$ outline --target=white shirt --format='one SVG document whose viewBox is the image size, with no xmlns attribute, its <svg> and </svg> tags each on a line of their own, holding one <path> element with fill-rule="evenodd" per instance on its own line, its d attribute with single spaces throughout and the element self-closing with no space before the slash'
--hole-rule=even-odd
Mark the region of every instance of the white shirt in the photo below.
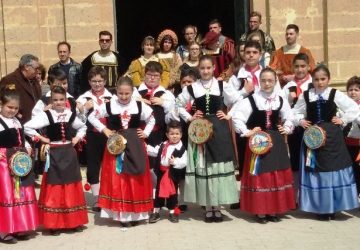
<svg viewBox="0 0 360 250">
<path fill-rule="evenodd" d="M 246 125 L 246 123 L 250 117 L 253 111 L 248 97 L 235 104 L 229 113 L 232 117 L 233 124 L 236 132 L 244 136 L 249 132 L 249 130 Z M 259 110 L 277 110 L 280 106 L 280 96 L 275 90 L 270 95 L 262 91 L 259 91 L 255 93 L 254 92 L 253 97 L 256 105 Z M 280 116 L 283 121 L 285 121 L 283 126 L 287 134 L 291 133 L 294 127 L 292 122 L 293 118 L 293 114 L 291 110 L 290 106 L 287 101 L 283 100 L 282 106 L 280 110 Z"/>
<path fill-rule="evenodd" d="M 40 99 L 41 100 L 38 100 L 34 107 L 32 111 L 32 118 L 36 115 L 44 111 L 44 110 L 47 105 Z M 45 95 L 45 96 L 50 98 L 51 96 L 51 91 L 48 91 Z M 73 96 L 72 96 L 68 93 L 66 93 L 66 97 L 67 99 L 69 98 L 73 98 Z"/>
<path fill-rule="evenodd" d="M 288 90 L 292 87 L 297 87 L 297 83 L 294 81 L 290 81 L 284 86 L 282 90 L 283 92 L 283 96 L 288 100 L 290 105 L 294 105 L 293 104 L 292 98 L 289 97 L 290 93 L 290 90 Z M 301 92 L 303 92 L 309 89 L 309 84 L 312 83 L 312 77 L 310 76 L 307 80 L 300 85 Z M 291 103 L 290 101 L 291 99 Z"/>
<path fill-rule="evenodd" d="M 22 129 L 22 126 L 19 120 L 15 117 L 11 118 L 7 118 L 0 114 L 0 117 L 8 127 L 9 129 L 14 128 L 18 129 Z M 27 148 L 31 148 L 30 144 L 25 140 L 25 147 Z M 0 125 L 0 131 L 4 131 L 5 129 L 2 125 L 1 123 Z"/>
<path fill-rule="evenodd" d="M 128 124 L 130 120 L 130 115 L 136 114 L 140 113 L 136 101 L 132 99 L 128 104 L 121 104 L 118 100 L 117 96 L 113 96 L 113 97 L 110 101 L 110 106 L 112 114 L 117 115 L 121 115 L 122 122 L 122 126 L 126 129 L 128 128 Z M 98 120 L 101 118 L 109 116 L 106 109 L 106 105 L 105 103 L 101 105 L 89 115 L 88 120 L 100 133 L 107 127 Z M 146 122 L 146 126 L 143 132 L 148 136 L 151 132 L 155 124 L 155 119 L 153 116 L 153 110 L 149 106 L 142 102 L 141 103 L 142 107 L 142 111 L 140 115 L 140 120 L 144 121 Z"/>
<path fill-rule="evenodd" d="M 29 121 L 24 125 L 25 130 L 25 134 L 31 137 L 35 136 L 39 136 L 39 134 L 36 130 L 43 128 L 51 124 L 45 112 L 41 112 L 35 116 Z M 67 122 L 68 122 L 72 114 L 71 110 L 67 109 L 60 113 L 52 109 L 49 109 L 50 113 L 54 121 L 54 123 Z M 76 116 L 72 124 L 71 125 L 76 131 L 77 129 L 76 137 L 80 138 L 80 139 L 84 137 L 86 133 L 87 128 L 84 122 L 83 122 Z M 65 143 L 61 141 L 50 142 L 56 144 L 66 144 L 70 143 L 70 141 L 66 141 Z"/>
<path fill-rule="evenodd" d="M 169 145 L 167 149 L 166 154 L 165 156 L 161 157 L 161 162 L 159 163 L 163 166 L 170 166 L 169 161 L 175 149 L 180 150 L 182 146 L 183 145 L 181 139 L 177 144 Z M 187 161 L 187 152 L 186 150 L 180 158 L 175 158 L 175 163 L 173 167 L 177 169 L 182 169 L 186 167 Z M 147 149 L 148 155 L 153 157 L 157 157 L 161 145 L 157 145 L 156 147 L 152 147 L 151 145 L 147 145 Z M 167 141 L 165 142 L 164 143 L 164 148 L 169 142 Z"/>
<path fill-rule="evenodd" d="M 353 121 L 359 117 L 360 111 L 358 106 L 355 101 L 354 101 L 345 94 L 340 91 L 336 91 L 334 98 L 334 101 L 340 112 L 342 112 L 341 120 L 346 124 Z M 303 92 L 299 97 L 299 98 L 293 109 L 294 115 L 294 123 L 296 126 L 300 125 L 300 121 L 307 116 L 306 111 L 306 104 Z M 318 100 L 318 95 L 320 94 L 324 100 L 328 100 L 332 87 L 327 87 L 324 91 L 320 92 L 313 88 L 309 89 L 309 102 L 313 102 Z"/>
</svg>

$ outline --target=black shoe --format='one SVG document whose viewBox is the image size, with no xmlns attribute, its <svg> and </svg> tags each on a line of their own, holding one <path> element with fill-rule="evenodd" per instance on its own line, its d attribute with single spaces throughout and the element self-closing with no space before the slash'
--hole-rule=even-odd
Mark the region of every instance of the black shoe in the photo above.
<svg viewBox="0 0 360 250">
<path fill-rule="evenodd" d="M 15 244 L 19 241 L 17 239 L 10 234 L 5 235 L 2 239 L 0 236 L 0 242 L 6 244 Z"/>
<path fill-rule="evenodd" d="M 97 206 L 93 206 L 92 209 L 93 212 L 101 212 L 101 208 Z"/>
<path fill-rule="evenodd" d="M 179 208 L 181 212 L 183 212 L 187 211 L 188 207 L 187 205 L 181 205 L 177 208 Z"/>
<path fill-rule="evenodd" d="M 213 212 L 213 221 L 218 223 L 223 221 L 223 216 L 221 212 L 222 211 L 216 210 L 214 211 Z"/>
<path fill-rule="evenodd" d="M 30 239 L 30 235 L 26 234 L 18 234 L 14 236 L 17 240 L 22 241 L 26 241 Z"/>
<path fill-rule="evenodd" d="M 72 230 L 75 232 L 83 232 L 84 229 L 83 226 L 79 226 L 75 228 Z"/>
<path fill-rule="evenodd" d="M 49 231 L 52 236 L 59 236 L 60 234 L 60 230 L 52 229 Z"/>
<path fill-rule="evenodd" d="M 173 223 L 178 223 L 179 222 L 179 218 L 178 215 L 172 214 L 170 212 L 169 217 L 169 221 Z"/>
<path fill-rule="evenodd" d="M 331 220 L 335 220 L 335 213 L 331 213 L 333 214 L 329 214 L 330 221 Z"/>
<path fill-rule="evenodd" d="M 275 215 L 266 215 L 266 219 L 269 221 L 274 222 L 280 222 L 280 218 Z"/>
<path fill-rule="evenodd" d="M 234 203 L 230 205 L 230 209 L 234 210 L 239 209 L 240 209 L 240 202 L 236 203 Z"/>
<path fill-rule="evenodd" d="M 204 220 L 206 223 L 210 223 L 214 222 L 214 216 L 212 211 L 208 211 L 205 213 L 205 217 Z"/>
<path fill-rule="evenodd" d="M 323 221 L 329 221 L 330 219 L 330 218 L 329 214 L 319 214 L 317 215 L 318 219 L 318 220 Z"/>
<path fill-rule="evenodd" d="M 256 214 L 256 219 L 258 223 L 262 224 L 266 224 L 268 221 L 266 217 L 260 217 L 257 215 Z"/>
<path fill-rule="evenodd" d="M 123 227 L 127 228 L 132 226 L 132 222 L 120 222 L 120 225 Z"/>
<path fill-rule="evenodd" d="M 160 214 L 156 212 L 151 214 L 149 219 L 149 223 L 155 223 L 159 221 L 160 219 Z"/>
</svg>

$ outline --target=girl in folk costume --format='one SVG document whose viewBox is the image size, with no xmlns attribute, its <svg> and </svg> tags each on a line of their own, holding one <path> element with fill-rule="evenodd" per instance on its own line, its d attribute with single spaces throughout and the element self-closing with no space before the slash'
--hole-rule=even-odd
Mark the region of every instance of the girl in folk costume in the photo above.
<svg viewBox="0 0 360 250">
<path fill-rule="evenodd" d="M 40 222 L 46 229 L 50 229 L 51 235 L 59 235 L 61 229 L 71 229 L 77 232 L 84 230 L 82 226 L 88 222 L 86 206 L 81 180 L 81 175 L 76 152 L 74 146 L 85 136 L 86 130 L 86 126 L 76 115 L 76 113 L 66 108 L 66 93 L 65 89 L 59 86 L 55 86 L 52 90 L 51 95 L 52 108 L 33 117 L 30 121 L 25 124 L 25 134 L 33 138 L 38 138 L 43 142 L 49 144 L 49 149 L 41 186 L 39 201 L 39 212 Z M 36 130 L 46 128 L 45 136 L 40 135 Z M 73 130 L 77 131 L 75 137 L 72 137 Z"/>
<path fill-rule="evenodd" d="M 106 137 L 111 137 L 115 132 L 120 134 L 126 139 L 126 148 L 120 155 L 112 155 L 106 147 L 105 151 L 102 166 L 99 199 L 99 205 L 101 208 L 101 217 L 113 219 L 122 222 L 124 226 L 128 226 L 130 222 L 135 225 L 138 222 L 149 218 L 148 214 L 153 208 L 151 175 L 145 145 L 143 140 L 149 136 L 155 124 L 155 120 L 152 114 L 153 112 L 149 106 L 142 102 L 136 101 L 132 98 L 133 90 L 133 85 L 131 79 L 127 77 L 120 77 L 117 83 L 116 94 L 108 103 L 101 105 L 97 111 L 90 114 L 89 121 L 98 131 L 102 131 Z M 98 120 L 103 117 L 107 117 L 107 124 L 106 126 Z M 147 122 L 144 130 L 140 129 L 141 121 Z"/>
<path fill-rule="evenodd" d="M 155 40 L 152 36 L 148 36 L 143 39 L 141 46 L 143 53 L 143 55 L 139 58 L 132 61 L 126 73 L 126 75 L 127 75 L 132 79 L 134 86 L 138 86 L 144 81 L 145 75 L 145 65 L 150 61 L 154 61 L 158 62 L 159 58 L 155 55 L 154 56 L 155 48 Z"/>
<path fill-rule="evenodd" d="M 218 81 L 213 77 L 214 67 L 211 56 L 202 56 L 199 63 L 200 75 L 200 79 L 183 89 L 182 93 L 178 97 L 177 103 L 180 109 L 185 109 L 187 103 L 194 101 L 196 112 L 192 115 L 185 111 L 180 112 L 187 115 L 183 118 L 188 122 L 200 118 L 205 118 L 211 122 L 213 126 L 213 136 L 208 141 L 201 145 L 196 145 L 193 143 L 189 143 L 188 152 L 188 164 L 186 169 L 185 186 L 185 201 L 199 204 L 206 207 L 205 222 L 220 222 L 223 220 L 220 208 L 220 204 L 230 204 L 238 202 L 238 194 L 234 172 L 234 150 L 231 143 L 231 137 L 228 122 L 224 119 L 228 118 L 223 111 L 224 105 L 223 92 L 223 83 Z"/>
<path fill-rule="evenodd" d="M 349 152 L 353 162 L 353 168 L 357 189 L 358 195 L 360 192 L 360 173 L 359 162 L 360 160 L 359 156 L 360 124 L 360 115 L 352 123 L 344 124 L 343 133 L 345 137 L 345 141 Z M 352 99 L 360 106 L 360 77 L 356 76 L 352 76 L 348 81 L 346 87 L 348 96 Z"/>
<path fill-rule="evenodd" d="M 26 177 L 18 177 L 13 174 L 10 169 L 10 159 L 19 151 L 25 152 L 25 145 L 29 154 L 31 151 L 30 145 L 25 144 L 23 128 L 16 116 L 18 112 L 20 99 L 19 95 L 15 90 L 15 86 L 5 86 L 1 93 L 0 100 L 0 152 L 0 238 L 0 242 L 9 244 L 13 244 L 20 240 L 25 240 L 29 239 L 28 232 L 35 230 L 38 226 L 38 210 L 34 186 L 34 173 L 31 171 Z"/>
<path fill-rule="evenodd" d="M 185 109 L 181 109 L 175 108 L 168 113 L 167 113 L 165 118 L 167 124 L 172 120 L 180 121 L 181 126 L 182 130 L 182 135 L 181 139 L 183 144 L 186 148 L 188 144 L 188 128 L 189 124 L 186 121 L 186 113 L 193 115 L 193 111 L 194 107 L 193 105 L 194 101 L 192 100 L 186 104 Z M 199 72 L 197 68 L 185 68 L 181 70 L 180 79 L 180 84 L 175 84 L 173 90 L 175 97 L 182 93 L 182 89 L 190 85 L 196 81 L 199 77 Z M 177 172 L 181 172 L 178 185 L 179 187 L 178 202 L 180 211 L 183 212 L 187 210 L 187 206 L 184 201 L 185 174 L 185 168 Z"/>
<path fill-rule="evenodd" d="M 161 83 L 163 87 L 167 88 L 172 85 L 179 80 L 179 68 L 182 64 L 182 60 L 179 54 L 174 51 L 177 46 L 178 42 L 177 34 L 176 36 L 175 32 L 169 29 L 165 29 L 158 35 L 157 42 L 157 46 L 160 51 L 156 54 L 163 68 Z"/>
<path fill-rule="evenodd" d="M 97 200 L 98 198 L 100 185 L 99 182 L 99 177 L 100 169 L 107 138 L 104 134 L 97 130 L 87 121 L 86 144 L 87 170 L 87 180 L 90 185 L 91 191 L 94 197 L 95 202 L 92 208 L 93 211 L 98 212 L 100 211 Z M 89 90 L 80 96 L 76 101 L 81 104 L 82 115 L 87 117 L 102 104 L 110 101 L 112 95 L 105 87 L 107 77 L 106 70 L 98 66 L 96 66 L 91 68 L 88 74 L 88 80 L 92 90 Z M 106 119 L 103 118 L 99 120 L 106 125 Z"/>
<path fill-rule="evenodd" d="M 313 80 L 314 88 L 304 92 L 300 96 L 294 108 L 295 122 L 306 129 L 312 125 L 316 125 L 322 128 L 326 134 L 326 139 L 324 144 L 316 149 L 311 149 L 303 145 L 301 155 L 302 159 L 300 167 L 301 172 L 300 187 L 300 209 L 304 211 L 318 214 L 319 220 L 329 220 L 335 218 L 335 212 L 357 208 L 359 205 L 351 158 L 346 148 L 341 128 L 341 125 L 354 121 L 359 115 L 359 109 L 355 102 L 341 92 L 328 86 L 330 82 L 330 73 L 327 67 L 323 65 L 318 65 L 313 72 Z M 335 115 L 339 109 L 343 114 L 341 119 Z"/>
<path fill-rule="evenodd" d="M 266 68 L 261 71 L 260 76 L 260 90 L 247 98 L 236 104 L 230 112 L 235 130 L 243 136 L 249 137 L 255 134 L 259 131 L 264 131 L 271 136 L 272 146 L 268 152 L 262 155 L 257 155 L 251 152 L 248 145 L 246 149 L 243 173 L 241 180 L 241 184 L 240 205 L 241 209 L 252 214 L 256 215 L 259 223 L 266 223 L 269 221 L 277 222 L 281 220 L 276 216 L 296 207 L 293 183 L 293 179 L 285 141 L 282 135 L 288 134 L 292 131 L 293 127 L 291 120 L 293 116 L 288 102 L 282 98 L 274 88 L 276 83 L 276 74 L 271 68 Z"/>
<path fill-rule="evenodd" d="M 157 175 L 156 193 L 154 203 L 154 210 L 149 219 L 149 223 L 154 223 L 160 220 L 160 208 L 166 205 L 169 210 L 169 220 L 175 224 L 179 221 L 177 212 L 175 214 L 175 209 L 178 203 L 178 195 L 177 191 L 179 182 L 182 178 L 183 173 L 182 169 L 186 168 L 187 158 L 187 154 L 186 149 L 181 140 L 182 135 L 181 124 L 177 121 L 171 121 L 167 126 L 167 131 L 166 135 L 168 140 L 155 147 L 147 145 L 147 150 L 149 154 L 157 157 L 157 164 L 154 170 Z"/>
</svg>

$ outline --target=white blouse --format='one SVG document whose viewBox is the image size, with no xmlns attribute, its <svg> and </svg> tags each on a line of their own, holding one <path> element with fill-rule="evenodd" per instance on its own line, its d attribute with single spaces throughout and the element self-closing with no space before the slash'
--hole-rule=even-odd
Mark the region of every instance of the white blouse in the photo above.
<svg viewBox="0 0 360 250">
<path fill-rule="evenodd" d="M 41 112 L 35 116 L 29 121 L 24 125 L 25 130 L 25 134 L 31 137 L 38 136 L 40 135 L 36 130 L 43 128 L 51 124 L 45 112 Z M 72 113 L 71 110 L 67 109 L 60 113 L 52 109 L 49 109 L 50 113 L 54 121 L 54 123 L 67 122 L 68 122 L 71 117 Z M 77 137 L 81 139 L 85 136 L 87 127 L 86 126 L 84 122 L 83 122 L 76 116 L 72 124 L 72 127 L 77 131 L 76 136 Z M 66 144 L 70 143 L 70 141 L 66 141 L 65 143 L 61 141 L 55 141 L 57 142 L 52 142 L 50 143 L 57 144 Z"/>
<path fill-rule="evenodd" d="M 343 121 L 343 125 L 353 121 L 359 117 L 360 111 L 358 106 L 355 101 L 354 101 L 345 94 L 338 90 L 335 94 L 334 101 L 340 112 L 342 112 L 341 120 Z M 303 93 L 299 97 L 299 98 L 293 109 L 294 115 L 294 123 L 296 126 L 300 125 L 300 121 L 306 117 L 306 104 Z M 324 100 L 328 100 L 332 88 L 329 87 L 324 90 L 320 92 L 313 88 L 309 90 L 309 102 L 313 102 L 318 100 L 318 95 L 321 95 Z"/>
<path fill-rule="evenodd" d="M 162 101 L 163 99 L 163 103 L 161 106 L 163 107 L 165 114 L 172 110 L 174 108 L 175 104 L 175 98 L 173 94 L 168 90 L 167 90 L 163 87 L 159 85 L 155 90 L 153 93 L 154 94 L 160 91 L 164 91 L 165 92 L 161 97 Z M 139 92 L 143 90 L 147 90 L 148 88 L 145 83 L 141 83 L 138 89 L 138 93 Z M 140 98 L 141 97 L 139 93 L 137 94 Z"/>
<path fill-rule="evenodd" d="M 138 106 L 136 101 L 132 99 L 128 104 L 121 104 L 118 100 L 117 96 L 113 96 L 113 97 L 110 101 L 111 113 L 117 115 L 121 115 L 122 125 L 127 130 L 130 119 L 130 115 L 139 114 Z M 100 133 L 107 127 L 98 119 L 110 116 L 109 115 L 106 109 L 106 105 L 105 103 L 101 105 L 89 115 L 88 120 Z M 140 120 L 144 121 L 146 122 L 146 126 L 143 132 L 148 136 L 149 136 L 155 124 L 155 119 L 153 116 L 153 110 L 145 103 L 141 102 L 142 107 L 142 111 L 140 115 Z"/>
<path fill-rule="evenodd" d="M 175 149 L 180 150 L 182 146 L 183 145 L 181 139 L 177 144 L 171 145 L 168 146 L 166 154 L 163 158 L 162 156 L 160 164 L 163 166 L 170 166 L 169 161 Z M 175 163 L 173 167 L 177 169 L 182 169 L 186 167 L 187 161 L 187 152 L 186 150 L 180 158 L 175 158 Z M 159 153 L 160 145 L 153 147 L 151 145 L 147 145 L 147 151 L 148 155 L 153 157 L 157 157 L 158 153 Z M 164 143 L 164 148 L 169 142 L 167 141 L 165 142 Z"/>
<path fill-rule="evenodd" d="M 250 117 L 253 111 L 251 104 L 248 98 L 246 98 L 236 103 L 230 111 L 229 114 L 232 118 L 233 124 L 236 132 L 244 136 L 249 132 L 249 130 L 246 125 L 246 123 Z M 259 110 L 277 110 L 280 105 L 280 95 L 275 91 L 269 95 L 263 91 L 259 91 L 253 94 L 254 100 L 256 105 Z M 291 133 L 294 127 L 292 122 L 293 118 L 293 114 L 291 110 L 290 106 L 286 100 L 283 100 L 282 106 L 280 110 L 280 116 L 284 122 L 284 128 L 287 134 Z"/>
</svg>

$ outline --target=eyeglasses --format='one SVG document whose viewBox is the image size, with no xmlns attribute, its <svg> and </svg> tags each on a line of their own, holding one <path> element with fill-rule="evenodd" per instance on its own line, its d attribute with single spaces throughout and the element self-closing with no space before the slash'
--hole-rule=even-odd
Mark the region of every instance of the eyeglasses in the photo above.
<svg viewBox="0 0 360 250">
<path fill-rule="evenodd" d="M 101 83 L 105 82 L 103 81 L 105 80 L 91 80 L 90 82 L 94 84 Z"/>
<path fill-rule="evenodd" d="M 110 39 L 100 39 L 98 40 L 102 43 L 108 43 L 112 40 Z"/>
<path fill-rule="evenodd" d="M 160 76 L 160 74 L 148 74 L 147 72 L 146 76 L 150 78 L 159 78 Z"/>
</svg>

